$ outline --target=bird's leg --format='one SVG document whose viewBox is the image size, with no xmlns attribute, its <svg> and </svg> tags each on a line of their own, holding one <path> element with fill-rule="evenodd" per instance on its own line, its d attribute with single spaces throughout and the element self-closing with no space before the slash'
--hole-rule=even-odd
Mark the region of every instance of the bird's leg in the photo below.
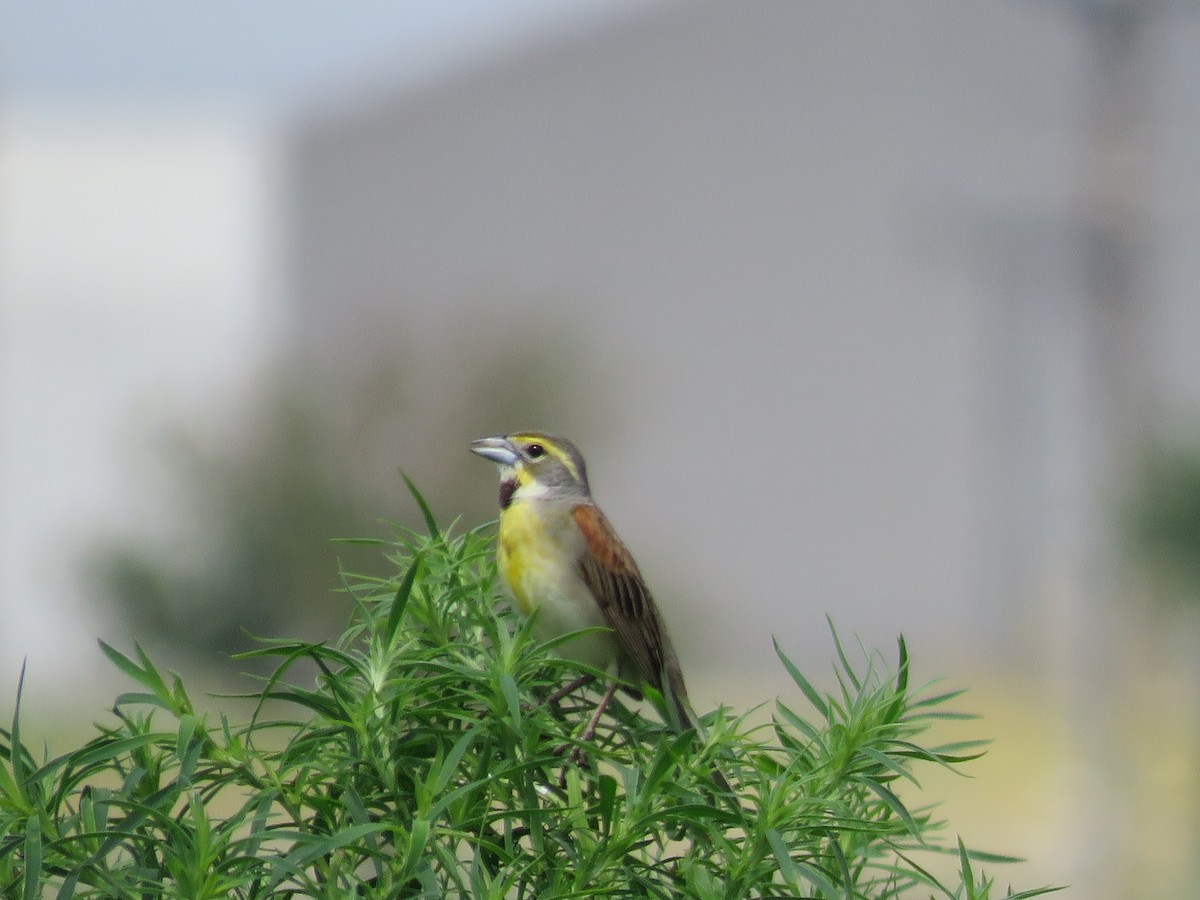
<svg viewBox="0 0 1200 900">
<path fill-rule="evenodd" d="M 588 674 L 579 677 L 556 690 L 544 700 L 544 705 L 552 705 L 595 680 L 595 675 Z"/>
<path fill-rule="evenodd" d="M 620 683 L 613 679 L 599 701 L 584 730 L 580 733 L 579 742 L 583 743 L 592 741 L 595 736 L 599 721 L 614 697 Z M 570 748 L 569 759 L 582 768 L 591 766 L 587 753 L 580 746 L 576 745 Z M 564 787 L 566 782 L 566 770 L 565 766 L 560 774 L 560 787 Z M 558 747 L 556 752 L 561 754 L 569 749 L 567 744 Z"/>
<path fill-rule="evenodd" d="M 619 685 L 618 681 L 613 680 L 597 705 L 586 727 L 579 737 L 582 742 L 589 742 L 594 739 L 599 720 L 611 702 Z"/>
<path fill-rule="evenodd" d="M 526 713 L 540 706 L 554 706 L 561 700 L 595 680 L 596 676 L 592 675 L 583 675 L 562 686 L 554 691 L 543 700 L 539 702 L 522 704 L 522 711 Z"/>
</svg>

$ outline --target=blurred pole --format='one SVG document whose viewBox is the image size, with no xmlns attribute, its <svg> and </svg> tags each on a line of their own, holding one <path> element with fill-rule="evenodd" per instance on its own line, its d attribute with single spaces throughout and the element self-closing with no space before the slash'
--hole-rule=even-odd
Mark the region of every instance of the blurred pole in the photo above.
<svg viewBox="0 0 1200 900">
<path fill-rule="evenodd" d="M 1090 369 L 1096 377 L 1094 396 L 1099 428 L 1106 441 L 1096 461 L 1100 476 L 1123 476 L 1151 423 L 1146 365 L 1145 340 L 1148 208 L 1153 176 L 1150 115 L 1152 104 L 1152 64 L 1147 54 L 1145 37 L 1158 4 L 1141 0 L 1096 0 L 1077 4 L 1088 37 L 1086 133 L 1082 147 L 1082 180 L 1078 213 L 1081 227 L 1080 274 L 1091 321 Z"/>
<path fill-rule="evenodd" d="M 1137 461 L 1152 421 L 1146 347 L 1148 233 L 1152 170 L 1150 118 L 1153 78 L 1146 37 L 1159 5 L 1145 0 L 1079 0 L 1073 5 L 1085 37 L 1085 102 L 1077 218 L 1079 278 L 1083 296 L 1085 421 L 1082 466 L 1089 499 L 1069 604 L 1064 689 L 1080 765 L 1075 785 L 1080 838 L 1069 880 L 1082 896 L 1126 896 L 1119 874 L 1132 874 L 1116 861 L 1127 859 L 1133 807 L 1129 777 L 1129 735 L 1122 734 L 1123 702 L 1131 699 L 1130 633 L 1140 622 L 1130 604 L 1129 581 L 1118 540 L 1115 504 L 1139 469 Z"/>
</svg>

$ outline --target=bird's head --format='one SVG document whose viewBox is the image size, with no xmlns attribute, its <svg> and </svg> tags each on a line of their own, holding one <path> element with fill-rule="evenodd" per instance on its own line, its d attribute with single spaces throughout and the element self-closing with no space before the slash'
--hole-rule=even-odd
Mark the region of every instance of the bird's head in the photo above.
<svg viewBox="0 0 1200 900">
<path fill-rule="evenodd" d="M 500 505 L 503 510 L 516 499 L 564 499 L 587 498 L 590 494 L 584 460 L 571 441 L 537 432 L 520 432 L 473 441 L 470 448 L 473 452 L 496 463 L 500 472 Z"/>
</svg>

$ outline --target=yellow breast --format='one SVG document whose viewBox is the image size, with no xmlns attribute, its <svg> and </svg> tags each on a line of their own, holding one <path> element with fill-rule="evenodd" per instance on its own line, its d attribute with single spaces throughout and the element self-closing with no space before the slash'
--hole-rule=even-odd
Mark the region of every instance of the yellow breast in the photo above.
<svg viewBox="0 0 1200 900">
<path fill-rule="evenodd" d="M 500 519 L 497 556 L 500 577 L 520 612 L 526 616 L 537 612 L 535 631 L 543 641 L 576 630 L 606 624 L 601 611 L 579 573 L 578 562 L 585 549 L 584 540 L 567 508 L 529 501 L 516 501 L 504 510 Z M 584 636 L 563 646 L 563 655 L 605 669 L 615 660 L 617 653 L 615 637 L 610 632 Z"/>
<path fill-rule="evenodd" d="M 520 611 L 527 616 L 542 603 L 546 593 L 552 591 L 562 576 L 561 569 L 565 549 L 554 537 L 554 532 L 528 503 L 514 503 L 501 515 L 498 542 L 498 562 L 500 575 Z"/>
</svg>

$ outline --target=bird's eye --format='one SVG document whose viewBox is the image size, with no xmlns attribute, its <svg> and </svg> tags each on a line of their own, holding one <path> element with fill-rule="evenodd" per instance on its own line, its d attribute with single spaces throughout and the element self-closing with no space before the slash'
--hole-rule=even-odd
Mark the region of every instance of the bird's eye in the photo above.
<svg viewBox="0 0 1200 900">
<path fill-rule="evenodd" d="M 532 459 L 536 459 L 545 455 L 546 451 L 544 447 L 539 443 L 531 443 L 526 449 L 527 455 Z"/>
</svg>

